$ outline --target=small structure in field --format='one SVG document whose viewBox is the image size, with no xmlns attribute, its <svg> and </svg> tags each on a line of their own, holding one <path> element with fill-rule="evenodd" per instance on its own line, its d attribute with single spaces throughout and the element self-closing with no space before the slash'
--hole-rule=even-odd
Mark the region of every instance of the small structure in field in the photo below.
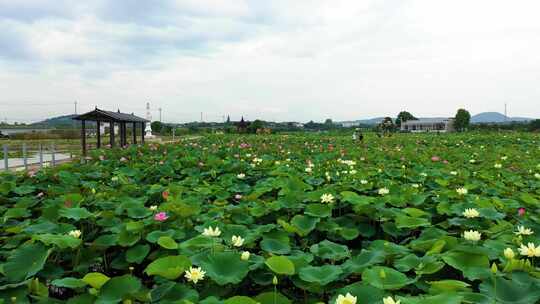
<svg viewBox="0 0 540 304">
<path fill-rule="evenodd" d="M 152 133 L 151 123 L 149 123 L 148 125 L 147 123 L 145 130 L 144 129 L 145 134 L 144 137 L 150 139 L 154 138 L 155 137 Z M 150 110 L 150 103 L 147 103 L 146 106 L 146 120 L 149 122 L 153 121 L 152 120 L 152 118 Z"/>
<path fill-rule="evenodd" d="M 400 130 L 404 132 L 454 132 L 454 118 L 435 118 L 431 119 L 427 118 L 422 118 L 424 119 L 412 120 L 406 121 L 401 123 L 401 127 Z"/>
<path fill-rule="evenodd" d="M 128 125 L 132 125 L 132 144 L 137 144 L 137 130 L 140 130 L 141 138 L 141 143 L 144 143 L 144 135 L 146 124 L 149 121 L 133 114 L 122 113 L 118 110 L 117 112 L 102 110 L 96 107 L 95 110 L 74 117 L 73 120 L 77 120 L 81 121 L 81 138 L 82 152 L 83 156 L 86 156 L 87 149 L 86 138 L 86 121 L 92 121 L 96 122 L 96 137 L 97 141 L 96 146 L 99 150 L 102 144 L 101 137 L 101 127 L 102 123 L 107 123 L 109 126 L 110 146 L 111 148 L 115 146 L 115 124 L 118 125 L 120 140 L 119 144 L 122 147 L 128 144 L 127 135 Z"/>
</svg>

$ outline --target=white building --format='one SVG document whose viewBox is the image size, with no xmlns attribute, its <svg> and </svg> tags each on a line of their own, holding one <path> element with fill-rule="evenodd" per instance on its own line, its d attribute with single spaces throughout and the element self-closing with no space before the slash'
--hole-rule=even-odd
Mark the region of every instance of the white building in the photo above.
<svg viewBox="0 0 540 304">
<path fill-rule="evenodd" d="M 400 130 L 406 132 L 450 132 L 454 131 L 454 118 L 425 118 L 423 119 L 415 120 L 411 120 L 401 123 L 401 127 Z"/>
<path fill-rule="evenodd" d="M 340 123 L 342 127 L 346 127 L 344 128 L 359 126 L 360 124 L 360 122 L 358 121 L 344 121 Z"/>
</svg>

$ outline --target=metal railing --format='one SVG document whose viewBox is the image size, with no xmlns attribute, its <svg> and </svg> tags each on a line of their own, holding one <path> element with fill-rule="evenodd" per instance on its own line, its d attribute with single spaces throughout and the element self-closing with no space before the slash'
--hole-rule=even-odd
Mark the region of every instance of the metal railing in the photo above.
<svg viewBox="0 0 540 304">
<path fill-rule="evenodd" d="M 74 157 L 73 149 L 68 149 L 72 147 L 61 146 L 63 148 L 59 150 L 54 143 L 48 144 L 37 144 L 37 146 L 30 146 L 23 142 L 21 145 L 11 145 L 5 144 L 2 146 L 3 162 L 3 166 L 0 166 L 0 170 L 20 170 L 22 169 L 27 170 L 31 167 L 37 167 L 41 168 L 47 166 L 55 166 L 60 162 L 71 161 Z"/>
</svg>

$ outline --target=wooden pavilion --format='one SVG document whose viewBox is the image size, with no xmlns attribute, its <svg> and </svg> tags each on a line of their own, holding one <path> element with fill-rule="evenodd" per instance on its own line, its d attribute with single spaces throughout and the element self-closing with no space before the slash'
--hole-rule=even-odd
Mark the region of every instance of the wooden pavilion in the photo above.
<svg viewBox="0 0 540 304">
<path fill-rule="evenodd" d="M 120 144 L 120 148 L 128 144 L 127 137 L 127 129 L 128 124 L 132 124 L 132 144 L 137 144 L 137 129 L 140 129 L 141 139 L 141 143 L 144 143 L 144 139 L 146 123 L 150 121 L 132 114 L 122 113 L 118 110 L 117 112 L 102 110 L 96 107 L 93 111 L 79 115 L 72 119 L 81 121 L 81 137 L 82 153 L 84 157 L 87 153 L 86 136 L 86 121 L 92 121 L 96 122 L 97 130 L 96 136 L 97 138 L 97 148 L 100 149 L 102 144 L 101 139 L 101 123 L 109 123 L 110 146 L 112 149 L 115 145 L 115 124 L 118 124 L 119 128 Z"/>
</svg>

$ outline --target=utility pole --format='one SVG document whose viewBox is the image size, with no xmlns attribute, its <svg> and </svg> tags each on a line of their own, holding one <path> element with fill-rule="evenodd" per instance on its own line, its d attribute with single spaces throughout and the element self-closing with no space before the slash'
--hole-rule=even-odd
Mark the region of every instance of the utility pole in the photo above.
<svg viewBox="0 0 540 304">
<path fill-rule="evenodd" d="M 507 114 L 507 105 L 505 102 L 504 107 L 505 122 L 506 122 L 508 117 Z"/>
<path fill-rule="evenodd" d="M 77 115 L 77 101 L 75 101 L 74 104 L 75 115 Z"/>
<path fill-rule="evenodd" d="M 159 121 L 162 122 L 162 108 L 161 107 L 157 110 L 159 110 Z"/>
<path fill-rule="evenodd" d="M 200 120 L 202 124 L 203 121 L 203 112 L 201 112 L 200 115 Z"/>
</svg>

